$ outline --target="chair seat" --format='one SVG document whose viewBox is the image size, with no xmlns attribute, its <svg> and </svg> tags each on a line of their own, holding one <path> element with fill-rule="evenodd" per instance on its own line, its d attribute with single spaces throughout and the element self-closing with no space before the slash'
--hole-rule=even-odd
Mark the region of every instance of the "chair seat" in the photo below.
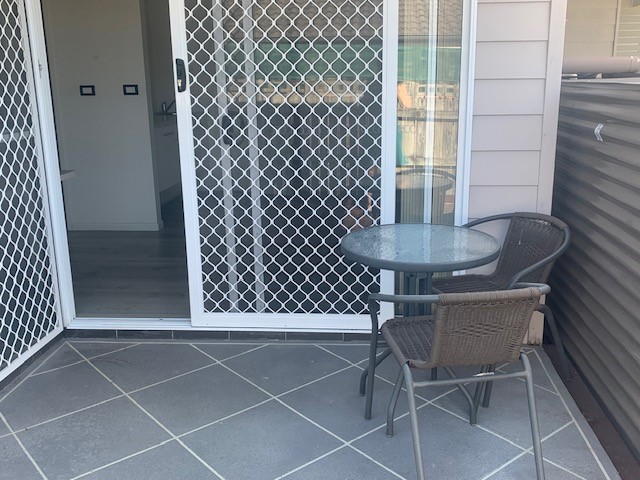
<svg viewBox="0 0 640 480">
<path fill-rule="evenodd" d="M 434 333 L 434 315 L 427 316 L 405 317 L 399 317 L 389 320 L 382 325 L 381 330 L 383 337 L 400 364 L 407 363 L 413 368 L 423 368 L 428 364 L 432 346 L 432 341 Z"/>
<path fill-rule="evenodd" d="M 501 290 L 506 287 L 492 277 L 487 275 L 470 274 L 464 275 L 439 278 L 433 280 L 433 290 L 438 293 L 453 293 L 480 292 Z"/>
</svg>

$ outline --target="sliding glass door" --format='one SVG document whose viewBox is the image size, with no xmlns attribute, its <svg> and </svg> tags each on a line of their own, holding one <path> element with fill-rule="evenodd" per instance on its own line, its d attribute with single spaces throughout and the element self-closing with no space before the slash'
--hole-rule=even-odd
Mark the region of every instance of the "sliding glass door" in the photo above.
<svg viewBox="0 0 640 480">
<path fill-rule="evenodd" d="M 380 273 L 346 262 L 339 249 L 340 238 L 351 231 L 381 222 L 381 211 L 396 211 L 396 221 L 452 222 L 455 191 L 462 7 L 456 1 L 439 4 L 437 0 L 386 2 L 374 0 L 171 0 L 173 55 L 187 66 L 177 92 L 189 254 L 193 325 L 258 328 L 361 328 L 367 324 L 367 295 L 380 289 Z M 384 73 L 389 67 L 388 48 L 398 46 L 391 58 L 398 58 L 397 78 Z M 382 178 L 397 185 L 395 198 L 382 198 Z M 397 95 L 397 114 L 383 111 L 383 98 Z M 383 147 L 384 132 L 397 132 L 396 148 Z M 393 30 L 393 42 L 384 31 L 385 22 L 398 22 Z"/>
</svg>

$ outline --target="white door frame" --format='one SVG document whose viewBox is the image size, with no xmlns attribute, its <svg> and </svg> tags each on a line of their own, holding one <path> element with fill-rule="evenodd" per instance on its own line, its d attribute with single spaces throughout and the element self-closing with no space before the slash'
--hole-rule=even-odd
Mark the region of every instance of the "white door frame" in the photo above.
<svg viewBox="0 0 640 480">
<path fill-rule="evenodd" d="M 51 207 L 57 200 L 55 189 L 51 190 L 51 184 L 56 183 L 60 186 L 60 172 L 58 167 L 52 173 L 48 155 L 51 123 L 46 121 L 43 115 L 43 105 L 46 101 L 46 92 L 42 92 L 42 78 L 48 79 L 48 72 L 46 62 L 39 61 L 40 55 L 40 47 L 39 40 L 43 40 L 44 36 L 39 33 L 37 24 L 33 19 L 42 19 L 41 15 L 33 13 L 33 0 L 17 0 L 25 63 L 27 69 L 29 92 L 33 121 L 33 133 L 35 137 L 35 151 L 37 159 L 45 228 L 48 246 L 48 251 L 51 267 L 52 285 L 56 322 L 54 328 L 48 333 L 15 358 L 9 365 L 0 371 L 0 380 L 4 379 L 16 370 L 35 354 L 58 336 L 64 330 L 64 315 L 63 311 L 66 306 L 62 300 L 61 279 L 65 274 L 65 262 L 60 263 L 55 238 L 59 224 Z M 68 272 L 70 277 L 70 268 Z"/>
<path fill-rule="evenodd" d="M 34 74 L 34 83 L 43 152 L 43 160 L 51 223 L 53 249 L 55 258 L 61 314 L 64 326 L 68 326 L 76 316 L 68 243 L 64 203 L 60 178 L 59 155 L 58 151 L 52 100 L 50 77 L 45 39 L 42 10 L 40 0 L 24 0 Z"/>
<path fill-rule="evenodd" d="M 193 131 L 189 128 L 191 115 L 189 85 L 184 93 L 176 94 L 176 110 L 179 118 L 186 119 L 178 129 L 181 171 L 184 196 L 185 223 L 191 312 L 191 325 L 187 324 L 186 319 L 120 319 L 103 318 L 76 320 L 76 314 L 62 188 L 59 180 L 59 159 L 41 5 L 39 0 L 24 0 L 34 67 L 36 96 L 42 143 L 60 304 L 64 326 L 74 328 L 129 328 L 164 329 L 251 330 L 326 331 L 361 331 L 369 329 L 369 317 L 364 315 L 314 315 L 225 313 L 212 320 L 203 321 L 203 289 L 200 260 L 199 228 L 197 214 L 196 181 L 193 152 Z M 383 41 L 383 87 L 381 191 L 381 223 L 386 224 L 395 222 L 395 174 L 397 74 L 398 42 L 398 0 L 385 1 L 383 7 L 384 36 Z M 464 0 L 458 147 L 455 207 L 455 225 L 467 222 L 468 215 L 471 139 L 473 116 L 473 95 L 477 14 L 476 1 Z M 173 58 L 187 59 L 183 0 L 169 0 L 170 17 L 181 21 L 171 23 Z M 382 271 L 380 280 L 382 292 L 393 292 L 394 273 Z M 392 315 L 391 307 L 382 310 L 382 319 Z M 247 318 L 255 318 L 251 325 L 247 325 Z"/>
</svg>

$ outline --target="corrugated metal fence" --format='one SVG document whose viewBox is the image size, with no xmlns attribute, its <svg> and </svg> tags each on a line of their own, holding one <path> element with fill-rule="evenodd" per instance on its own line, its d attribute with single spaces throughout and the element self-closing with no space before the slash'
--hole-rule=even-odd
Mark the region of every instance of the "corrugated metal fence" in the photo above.
<svg viewBox="0 0 640 480">
<path fill-rule="evenodd" d="M 640 84 L 601 82 L 565 81 L 562 86 L 553 214 L 567 222 L 572 229 L 573 239 L 570 249 L 557 263 L 550 281 L 553 291 L 549 298 L 551 306 L 556 314 L 568 351 L 638 457 L 640 451 Z"/>
</svg>

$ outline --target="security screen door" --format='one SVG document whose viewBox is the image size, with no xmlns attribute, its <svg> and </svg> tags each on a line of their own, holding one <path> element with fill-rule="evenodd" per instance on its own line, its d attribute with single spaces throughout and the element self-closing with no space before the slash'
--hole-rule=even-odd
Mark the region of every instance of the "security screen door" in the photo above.
<svg viewBox="0 0 640 480">
<path fill-rule="evenodd" d="M 0 47 L 2 54 L 0 61 L 0 381 L 62 330 L 56 302 L 55 279 L 42 160 L 33 86 L 32 70 L 23 0 L 3 0 L 0 4 Z"/>
<path fill-rule="evenodd" d="M 366 313 L 366 294 L 379 289 L 379 273 L 346 262 L 339 251 L 339 241 L 346 232 L 380 222 L 382 84 L 382 0 L 172 0 L 171 7 L 174 56 L 186 64 L 185 92 L 177 94 L 189 250 L 192 321 L 194 325 L 288 328 L 350 328 Z"/>
</svg>

